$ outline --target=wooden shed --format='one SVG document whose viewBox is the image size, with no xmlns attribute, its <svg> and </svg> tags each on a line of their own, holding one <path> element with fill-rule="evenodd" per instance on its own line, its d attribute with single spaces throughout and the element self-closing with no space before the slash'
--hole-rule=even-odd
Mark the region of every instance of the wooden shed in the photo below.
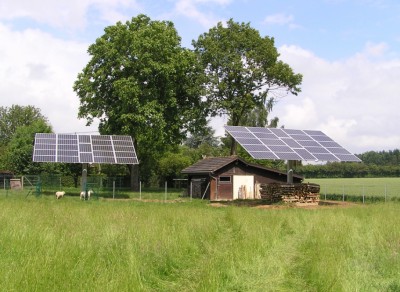
<svg viewBox="0 0 400 292">
<path fill-rule="evenodd" d="M 228 157 L 215 157 L 205 158 L 190 166 L 181 171 L 188 176 L 188 192 L 192 197 L 203 198 L 213 201 L 224 200 L 247 199 L 260 199 L 259 188 L 260 190 L 260 184 L 264 184 L 276 182 L 287 182 L 287 173 L 255 164 L 249 163 L 242 159 L 236 156 L 230 156 Z M 304 177 L 293 174 L 293 183 L 301 183 Z"/>
</svg>

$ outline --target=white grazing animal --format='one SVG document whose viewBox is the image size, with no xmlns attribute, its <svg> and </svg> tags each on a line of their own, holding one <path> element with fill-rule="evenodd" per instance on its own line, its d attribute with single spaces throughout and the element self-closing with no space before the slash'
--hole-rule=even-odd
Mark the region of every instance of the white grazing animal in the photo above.
<svg viewBox="0 0 400 292">
<path fill-rule="evenodd" d="M 87 193 L 87 199 L 89 200 L 91 195 L 94 193 L 93 190 L 89 190 Z M 85 197 L 85 191 L 82 191 L 80 194 L 80 199 L 83 199 L 84 201 Z"/>
<path fill-rule="evenodd" d="M 65 195 L 65 191 L 58 191 L 55 193 L 56 199 L 58 199 L 64 196 Z"/>
</svg>

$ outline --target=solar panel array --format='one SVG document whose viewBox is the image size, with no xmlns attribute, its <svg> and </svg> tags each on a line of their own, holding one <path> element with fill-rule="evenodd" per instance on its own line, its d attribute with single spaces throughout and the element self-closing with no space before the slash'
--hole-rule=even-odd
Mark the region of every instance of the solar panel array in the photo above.
<svg viewBox="0 0 400 292">
<path fill-rule="evenodd" d="M 38 162 L 53 162 L 76 163 L 95 163 L 118 164 L 138 164 L 138 161 L 131 136 L 101 135 L 88 135 L 68 134 L 36 133 L 33 156 L 33 161 Z"/>
<path fill-rule="evenodd" d="M 233 126 L 225 126 L 226 131 L 255 159 L 271 159 L 288 160 L 321 161 L 345 161 L 360 162 L 361 160 L 356 156 L 352 154 L 322 132 L 314 130 L 302 130 L 274 128 L 253 127 Z"/>
</svg>

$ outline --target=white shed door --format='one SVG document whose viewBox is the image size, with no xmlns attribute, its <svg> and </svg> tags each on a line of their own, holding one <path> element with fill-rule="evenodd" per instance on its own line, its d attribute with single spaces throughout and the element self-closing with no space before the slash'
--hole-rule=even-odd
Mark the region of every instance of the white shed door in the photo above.
<svg viewBox="0 0 400 292">
<path fill-rule="evenodd" d="M 254 176 L 244 175 L 234 175 L 233 178 L 233 199 L 254 199 Z"/>
</svg>

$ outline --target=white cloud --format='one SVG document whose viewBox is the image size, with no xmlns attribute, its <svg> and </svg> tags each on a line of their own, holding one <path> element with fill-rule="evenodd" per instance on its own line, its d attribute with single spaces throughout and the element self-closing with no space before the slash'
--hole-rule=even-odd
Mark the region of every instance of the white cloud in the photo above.
<svg viewBox="0 0 400 292">
<path fill-rule="evenodd" d="M 288 15 L 281 13 L 278 14 L 270 15 L 266 17 L 265 16 L 264 22 L 269 24 L 273 24 L 284 25 L 293 22 L 294 18 L 293 15 Z"/>
<path fill-rule="evenodd" d="M 296 125 L 295 128 L 298 129 L 307 129 L 309 125 L 317 122 L 316 118 L 317 118 L 316 108 L 314 102 L 309 98 L 304 98 L 292 103 L 287 105 L 285 109 L 285 115 L 279 118 L 289 125 Z"/>
<path fill-rule="evenodd" d="M 368 43 L 363 51 L 345 60 L 332 62 L 322 59 L 303 49 L 295 46 L 283 46 L 279 49 L 283 60 L 289 64 L 296 72 L 303 74 L 302 92 L 296 97 L 289 96 L 281 100 L 274 108 L 274 115 L 280 116 L 280 122 L 288 128 L 296 128 L 300 125 L 305 128 L 322 130 L 346 148 L 355 153 L 360 153 L 371 150 L 379 151 L 399 148 L 399 138 L 400 132 L 398 118 L 400 84 L 397 79 L 400 74 L 400 60 L 376 58 L 386 52 L 388 48 L 383 44 L 372 45 Z M 311 114 L 310 108 L 315 109 Z"/>
<path fill-rule="evenodd" d="M 368 42 L 365 47 L 363 54 L 367 56 L 374 57 L 378 57 L 382 56 L 387 52 L 388 48 L 387 44 L 383 43 L 379 43 L 377 44 L 369 42 Z"/>
<path fill-rule="evenodd" d="M 191 19 L 197 23 L 200 23 L 204 28 L 208 28 L 216 24 L 220 19 L 209 13 L 203 13 L 199 7 L 199 4 L 204 3 L 210 3 L 216 5 L 226 5 L 231 1 L 225 0 L 216 0 L 218 1 L 210 0 L 200 0 L 196 1 L 190 0 L 178 0 L 175 5 L 175 11 L 178 15 L 182 15 L 186 17 Z"/>
<path fill-rule="evenodd" d="M 114 22 L 126 18 L 121 10 L 128 12 L 132 10 L 137 10 L 141 8 L 135 1 L 125 0 L 59 0 L 55 1 L 51 0 L 14 0 L 7 2 L 7 5 L 0 5 L 0 20 L 6 20 L 27 19 L 53 27 L 67 30 L 82 30 L 87 26 L 90 10 L 94 10 L 99 14 L 97 18 L 107 22 Z"/>
<path fill-rule="evenodd" d="M 37 30 L 27 30 L 20 32 L 16 32 L 0 24 L 0 64 L 0 77 L 2 81 L 0 85 L 1 106 L 9 107 L 14 104 L 23 106 L 32 105 L 41 109 L 42 114 L 48 118 L 55 132 L 86 132 L 97 131 L 97 125 L 85 128 L 85 121 L 77 119 L 79 100 L 72 88 L 73 84 L 77 75 L 87 63 L 88 59 L 86 52 L 87 44 L 64 41 L 54 38 L 50 35 Z"/>
<path fill-rule="evenodd" d="M 279 25 L 285 25 L 290 26 L 288 27 L 292 29 L 300 27 L 298 26 L 300 25 L 295 24 L 293 15 L 289 15 L 282 13 L 277 13 L 279 14 L 275 14 L 266 16 L 263 22 L 266 24 Z"/>
</svg>

